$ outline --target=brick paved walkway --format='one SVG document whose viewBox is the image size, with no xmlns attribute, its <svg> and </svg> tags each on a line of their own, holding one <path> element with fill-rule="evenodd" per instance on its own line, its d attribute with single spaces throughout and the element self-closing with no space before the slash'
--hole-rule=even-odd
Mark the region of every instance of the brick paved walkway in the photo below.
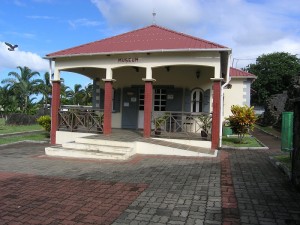
<svg viewBox="0 0 300 225">
<path fill-rule="evenodd" d="M 131 224 L 152 224 L 156 225 L 171 224 L 183 224 L 187 225 L 208 224 L 300 224 L 300 194 L 295 191 L 288 181 L 286 177 L 269 162 L 268 155 L 278 152 L 277 144 L 268 151 L 263 150 L 241 151 L 236 150 L 220 151 L 217 158 L 152 157 L 138 156 L 127 162 L 97 161 L 58 159 L 43 157 L 45 145 L 26 143 L 0 147 L 0 224 L 112 224 L 116 225 Z"/>
</svg>

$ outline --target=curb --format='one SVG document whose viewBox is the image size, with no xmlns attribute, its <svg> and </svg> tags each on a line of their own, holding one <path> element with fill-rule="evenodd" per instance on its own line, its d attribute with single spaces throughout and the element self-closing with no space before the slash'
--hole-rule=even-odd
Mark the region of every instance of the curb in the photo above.
<svg viewBox="0 0 300 225">
<path fill-rule="evenodd" d="M 269 148 L 265 146 L 266 147 L 235 147 L 227 146 L 223 146 L 219 149 L 222 150 L 268 150 Z"/>
<path fill-rule="evenodd" d="M 278 139 L 280 139 L 282 138 L 276 135 L 266 131 L 258 127 L 254 127 L 257 129 L 265 133 Z"/>
<path fill-rule="evenodd" d="M 12 145 L 22 143 L 29 143 L 42 144 L 46 144 L 51 142 L 47 140 L 43 141 L 26 140 L 25 140 L 21 141 L 20 141 L 4 144 L 0 144 L 0 147 L 3 147 Z"/>
<path fill-rule="evenodd" d="M 286 166 L 282 163 L 276 160 L 273 156 L 269 156 L 270 162 L 277 168 L 286 175 L 289 179 L 290 181 L 291 179 L 291 172 L 287 166 Z"/>
<path fill-rule="evenodd" d="M 261 147 L 239 147 L 227 146 L 225 145 L 218 149 L 223 150 L 267 150 L 270 148 L 268 147 L 255 137 L 252 135 L 251 134 L 252 138 L 253 138 L 261 145 L 263 146 Z"/>
<path fill-rule="evenodd" d="M 43 132 L 43 130 L 35 130 L 33 131 L 28 131 L 20 132 L 10 133 L 4 134 L 0 134 L 0 138 L 10 136 L 15 136 L 24 135 L 38 133 Z"/>
</svg>

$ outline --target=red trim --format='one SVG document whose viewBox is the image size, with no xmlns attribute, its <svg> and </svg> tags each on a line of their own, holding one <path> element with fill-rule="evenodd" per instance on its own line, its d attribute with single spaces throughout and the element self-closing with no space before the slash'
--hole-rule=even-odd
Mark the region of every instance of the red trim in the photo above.
<svg viewBox="0 0 300 225">
<path fill-rule="evenodd" d="M 51 127 L 50 136 L 51 140 L 50 142 L 52 145 L 56 144 L 56 132 L 58 128 L 58 114 L 60 103 L 60 81 L 52 81 L 52 94 L 51 113 Z"/>
<path fill-rule="evenodd" d="M 217 149 L 219 144 L 219 140 L 220 122 L 220 111 L 221 103 L 220 105 L 221 85 L 221 81 L 217 80 L 219 81 L 213 81 L 213 105 L 212 124 L 212 138 L 211 149 Z"/>
<path fill-rule="evenodd" d="M 145 97 L 144 114 L 144 136 L 145 138 L 149 138 L 151 135 L 151 123 L 152 105 L 152 98 L 153 88 L 152 81 L 146 81 L 145 84 Z"/>
<path fill-rule="evenodd" d="M 112 113 L 112 90 L 113 92 L 112 83 L 114 82 L 110 81 L 105 81 L 105 86 L 104 103 L 104 120 L 103 133 L 104 135 L 108 135 L 111 134 L 112 128 L 111 129 Z"/>
</svg>

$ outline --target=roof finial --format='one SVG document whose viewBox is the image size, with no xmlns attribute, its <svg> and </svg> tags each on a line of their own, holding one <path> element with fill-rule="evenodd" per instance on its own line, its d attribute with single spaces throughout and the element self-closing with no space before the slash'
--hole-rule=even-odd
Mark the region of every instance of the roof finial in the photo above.
<svg viewBox="0 0 300 225">
<path fill-rule="evenodd" d="M 153 20 L 152 22 L 154 26 L 156 23 L 156 19 L 155 21 L 156 13 L 154 8 L 153 10 L 153 14 L 152 12 Z"/>
</svg>

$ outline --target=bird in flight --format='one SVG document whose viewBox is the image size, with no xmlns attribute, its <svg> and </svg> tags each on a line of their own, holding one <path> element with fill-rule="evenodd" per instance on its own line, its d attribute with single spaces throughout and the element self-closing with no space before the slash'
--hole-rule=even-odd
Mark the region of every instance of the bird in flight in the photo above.
<svg viewBox="0 0 300 225">
<path fill-rule="evenodd" d="M 17 49 L 18 45 L 13 45 L 9 43 L 5 42 L 5 44 L 9 47 L 8 50 L 10 51 L 14 51 L 15 49 L 16 47 Z"/>
</svg>

